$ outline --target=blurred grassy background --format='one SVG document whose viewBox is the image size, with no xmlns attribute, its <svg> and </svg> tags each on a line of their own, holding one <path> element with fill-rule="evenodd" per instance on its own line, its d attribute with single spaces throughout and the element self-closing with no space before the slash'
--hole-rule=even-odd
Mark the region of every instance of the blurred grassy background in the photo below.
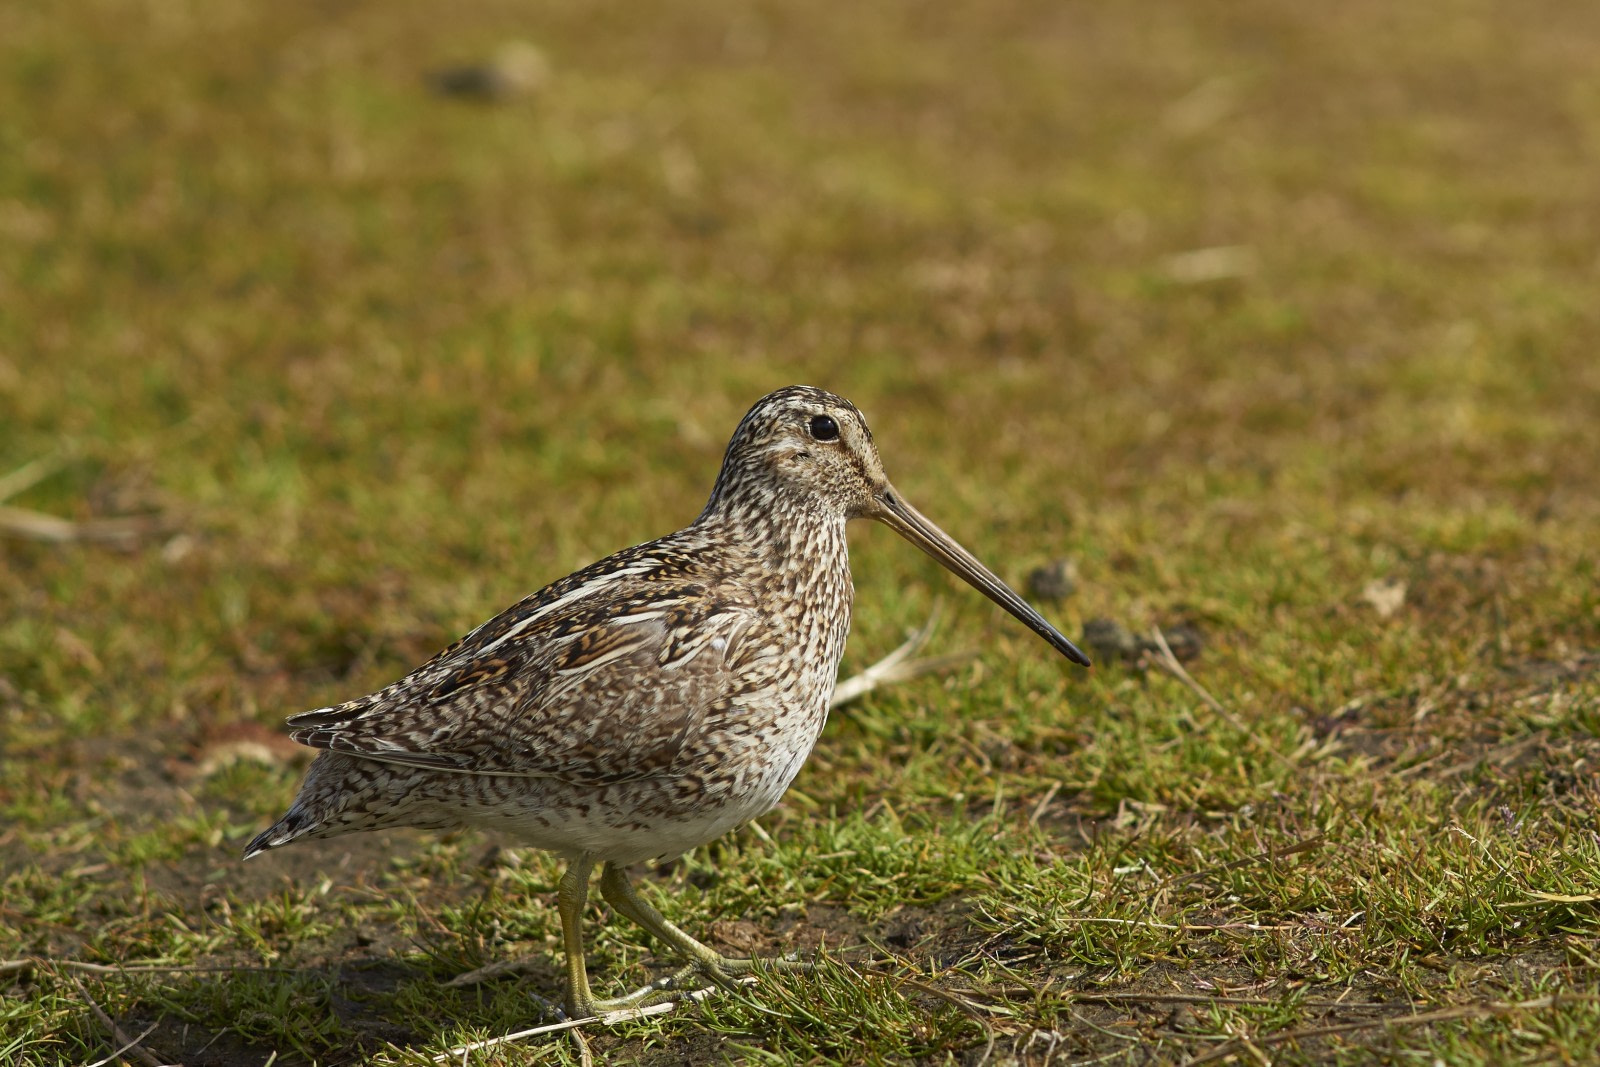
<svg viewBox="0 0 1600 1067">
<path fill-rule="evenodd" d="M 1208 649 L 1192 670 L 1257 736 L 1193 735 L 1189 691 L 1110 664 L 1083 678 L 881 530 L 856 537 L 856 666 L 891 648 L 944 595 L 943 647 L 982 646 L 979 670 L 911 686 L 832 726 L 799 789 L 816 803 L 864 806 L 1047 787 L 1091 816 L 1151 804 L 1180 822 L 1281 797 L 1285 820 L 1312 819 L 1316 796 L 1377 789 L 1395 767 L 1532 738 L 1547 755 L 1473 803 L 1535 797 L 1561 774 L 1579 797 L 1562 835 L 1591 823 L 1600 476 L 1600 6 L 1565 3 L 1346 3 L 1315 9 L 1262 2 L 748 4 L 237 2 L 14 0 L 0 19 L 0 474 L 51 457 L 60 469 L 5 503 L 78 521 L 146 515 L 153 530 L 121 545 L 0 541 L 0 795 L 9 956 L 77 951 L 118 870 L 170 867 L 228 893 L 236 842 L 289 797 L 293 767 L 193 783 L 207 745 L 387 681 L 515 598 L 606 552 L 686 523 L 700 508 L 732 425 L 762 392 L 799 380 L 844 393 L 867 410 L 894 479 L 913 501 L 1012 581 L 1057 556 L 1077 560 L 1083 587 L 1046 611 L 1072 633 L 1087 618 L 1199 626 Z M 489 55 L 512 39 L 534 42 L 551 72 L 533 92 L 485 105 L 430 92 L 426 72 Z M 908 770 L 896 757 L 987 723 L 970 748 L 1020 748 L 1022 767 L 941 749 Z M 18 904 L 24 889 L 99 863 L 70 907 Z M 1283 768 L 1346 726 L 1362 737 L 1311 770 Z M 1361 594 L 1376 580 L 1406 582 L 1405 604 L 1384 618 Z M 36 1002 L 26 1038 L 64 1025 Z M 1430 778 L 1420 771 L 1391 798 L 1401 811 Z M 149 927 L 101 951 L 119 961 Z M 93 1019 L 71 1024 L 93 1050 Z"/>
</svg>

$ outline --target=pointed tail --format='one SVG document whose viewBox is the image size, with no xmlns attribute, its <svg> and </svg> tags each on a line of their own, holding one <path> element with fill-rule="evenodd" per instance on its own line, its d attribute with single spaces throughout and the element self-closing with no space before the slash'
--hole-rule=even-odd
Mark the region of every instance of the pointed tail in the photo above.
<svg viewBox="0 0 1600 1067">
<path fill-rule="evenodd" d="M 246 847 L 242 858 L 247 860 L 261 853 L 288 843 L 313 829 L 312 821 L 296 806 L 270 827 L 256 836 Z"/>
</svg>

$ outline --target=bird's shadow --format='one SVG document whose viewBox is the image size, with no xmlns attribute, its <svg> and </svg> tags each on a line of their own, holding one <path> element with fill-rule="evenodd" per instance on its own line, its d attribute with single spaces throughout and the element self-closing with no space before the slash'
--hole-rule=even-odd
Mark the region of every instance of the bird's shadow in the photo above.
<svg viewBox="0 0 1600 1067">
<path fill-rule="evenodd" d="M 458 975 L 447 962 L 414 961 L 394 956 L 359 957 L 300 967 L 246 967 L 183 975 L 192 985 L 184 999 L 206 1003 L 205 1021 L 188 1021 L 177 1011 L 162 1012 L 156 1003 L 147 1002 L 117 1021 L 122 1034 L 116 1045 L 141 1034 L 138 1045 L 162 1063 L 182 1063 L 189 1067 L 274 1067 L 281 1065 L 364 1063 L 386 1048 L 417 1049 L 438 1044 L 442 1031 L 512 1032 L 555 1020 L 547 996 L 559 995 L 564 978 L 557 959 L 536 954 L 501 972 L 467 984 L 450 984 Z M 216 1021 L 232 1018 L 232 1024 L 215 1025 Z"/>
</svg>

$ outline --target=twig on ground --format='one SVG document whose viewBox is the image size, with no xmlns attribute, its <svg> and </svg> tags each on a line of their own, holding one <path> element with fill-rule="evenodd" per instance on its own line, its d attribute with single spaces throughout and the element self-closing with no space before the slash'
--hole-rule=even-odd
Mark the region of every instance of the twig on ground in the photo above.
<svg viewBox="0 0 1600 1067">
<path fill-rule="evenodd" d="M 1146 992 L 1102 993 L 1074 992 L 1066 994 L 1068 1000 L 1098 1003 L 1178 1003 L 1271 1006 L 1283 1004 L 1282 998 Z M 1378 1002 L 1346 1002 L 1324 999 L 1308 1000 L 1296 1002 L 1299 1007 L 1350 1010 L 1380 1010 L 1394 1006 Z"/>
<path fill-rule="evenodd" d="M 90 1063 L 85 1067 L 104 1067 L 118 1060 L 125 1052 L 132 1051 L 137 1052 L 142 1051 L 137 1044 L 150 1034 L 158 1027 L 160 1023 L 153 1023 L 142 1032 L 142 1033 L 131 1039 L 125 1044 L 100 1060 Z"/>
<path fill-rule="evenodd" d="M 1552 1008 L 1561 1003 L 1600 1003 L 1600 995 L 1569 993 L 1561 993 L 1519 1002 L 1487 1002 L 1463 1005 L 1404 1016 L 1389 1016 L 1346 1023 L 1279 1031 L 1275 1033 L 1236 1037 L 1201 1055 L 1186 1061 L 1186 1067 L 1190 1067 L 1227 1058 L 1249 1048 L 1257 1049 L 1316 1038 L 1385 1027 L 1404 1028 L 1465 1019 L 1509 1015 Z"/>
<path fill-rule="evenodd" d="M 594 1067 L 594 1059 L 587 1040 L 581 1028 L 574 1028 L 569 1032 L 579 1051 L 581 1067 Z"/>
<path fill-rule="evenodd" d="M 582 1019 L 566 1020 L 459 1046 L 433 1057 L 433 1062 L 442 1063 L 449 1059 L 464 1058 L 468 1053 L 518 1041 L 526 1038 L 567 1031 L 598 1023 L 608 1027 L 620 1023 L 652 1017 L 673 1011 L 680 1003 L 700 1001 L 719 990 L 715 986 L 688 992 L 676 1000 L 662 1002 L 645 1007 L 608 1013 L 602 1016 L 590 1016 Z"/>
<path fill-rule="evenodd" d="M 0 477 L 0 535 L 53 544 L 88 542 L 127 544 L 143 537 L 167 531 L 171 524 L 167 518 L 158 514 L 143 514 L 81 520 L 71 520 L 30 508 L 5 505 L 6 501 L 59 471 L 66 463 L 60 455 L 36 459 Z"/>
<path fill-rule="evenodd" d="M 78 521 L 65 519 L 36 510 L 11 506 L 0 506 L 0 533 L 20 539 L 56 544 L 79 542 L 119 543 L 126 544 L 163 530 L 167 524 L 162 517 L 154 515 L 93 519 Z"/>
<path fill-rule="evenodd" d="M 153 964 L 107 965 L 80 961 L 33 957 L 0 961 L 0 975 L 25 972 L 36 969 L 65 972 L 76 972 L 95 975 L 110 975 L 152 973 L 203 973 L 236 972 L 293 974 L 299 971 L 295 968 L 235 965 L 169 965 Z"/>
<path fill-rule="evenodd" d="M 1237 931 L 1260 932 L 1288 931 L 1304 929 L 1304 924 L 1264 924 L 1244 922 L 1205 924 L 1179 923 L 1175 924 L 1144 920 L 1089 916 L 1054 916 L 1052 921 L 1067 924 L 1090 925 L 1114 925 L 1134 928 L 1196 933 Z"/>
<path fill-rule="evenodd" d="M 676 1007 L 676 1002 L 669 1001 L 624 1013 L 619 1012 L 607 1017 L 593 1016 L 572 1020 L 565 1020 L 459 1046 L 433 1057 L 434 1062 L 441 1063 L 453 1058 L 464 1058 L 468 1053 L 518 1041 L 526 1038 L 561 1032 L 597 1023 L 605 1025 L 631 1018 L 643 1018 L 669 1012 Z"/>
<path fill-rule="evenodd" d="M 101 1007 L 90 994 L 80 979 L 71 975 L 71 981 L 102 1025 L 111 1031 L 113 1038 L 121 1047 L 99 1063 L 104 1064 L 109 1063 L 126 1052 L 130 1052 L 149 1067 L 162 1067 L 161 1061 L 138 1043 L 155 1030 L 157 1024 L 153 1024 L 136 1038 L 130 1038 L 120 1027 Z"/>
</svg>

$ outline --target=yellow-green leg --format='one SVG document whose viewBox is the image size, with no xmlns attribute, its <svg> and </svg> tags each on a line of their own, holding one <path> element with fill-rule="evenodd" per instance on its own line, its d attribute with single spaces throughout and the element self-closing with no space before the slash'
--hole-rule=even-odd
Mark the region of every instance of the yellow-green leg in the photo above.
<svg viewBox="0 0 1600 1067">
<path fill-rule="evenodd" d="M 656 937 L 689 961 L 689 965 L 673 975 L 624 999 L 645 995 L 644 1001 L 627 1005 L 634 1008 L 663 999 L 681 988 L 680 983 L 692 972 L 698 972 L 713 984 L 725 988 L 734 988 L 739 984 L 735 977 L 751 973 L 759 963 L 755 959 L 726 957 L 702 943 L 668 920 L 639 896 L 628 878 L 624 866 L 607 862 L 601 878 L 601 893 L 614 909 Z M 792 959 L 772 958 L 760 961 L 761 965 L 777 970 L 802 971 L 813 969 L 811 963 Z"/>
<path fill-rule="evenodd" d="M 689 961 L 683 969 L 621 997 L 596 1001 L 588 982 L 581 925 L 595 857 L 585 852 L 571 862 L 558 887 L 558 910 L 562 921 L 568 980 L 566 1008 L 570 1018 L 580 1019 L 649 1006 L 701 987 L 686 988 L 685 981 L 697 973 L 716 986 L 730 989 L 739 986 L 738 976 L 748 975 L 758 965 L 755 959 L 726 957 L 687 934 L 637 895 L 622 865 L 606 863 L 601 880 L 601 893 L 612 907 Z M 812 963 L 775 957 L 760 962 L 775 970 L 800 971 L 812 969 Z"/>
<path fill-rule="evenodd" d="M 587 975 L 581 924 L 583 911 L 587 901 L 590 877 L 595 859 L 587 853 L 582 853 L 571 861 L 559 884 L 557 897 L 558 911 L 562 922 L 568 981 L 566 1008 L 570 1018 L 586 1018 L 595 1014 L 595 1005 Z"/>
<path fill-rule="evenodd" d="M 578 856 L 570 863 L 558 886 L 558 911 L 562 922 L 568 981 L 565 1009 L 569 1019 L 591 1018 L 613 1012 L 642 1007 L 670 998 L 679 990 L 681 981 L 700 968 L 698 962 L 623 997 L 600 1000 L 594 998 L 588 979 L 581 925 L 583 912 L 586 905 L 594 857 L 586 853 Z M 630 911 L 619 908 L 622 913 L 633 917 Z"/>
</svg>

